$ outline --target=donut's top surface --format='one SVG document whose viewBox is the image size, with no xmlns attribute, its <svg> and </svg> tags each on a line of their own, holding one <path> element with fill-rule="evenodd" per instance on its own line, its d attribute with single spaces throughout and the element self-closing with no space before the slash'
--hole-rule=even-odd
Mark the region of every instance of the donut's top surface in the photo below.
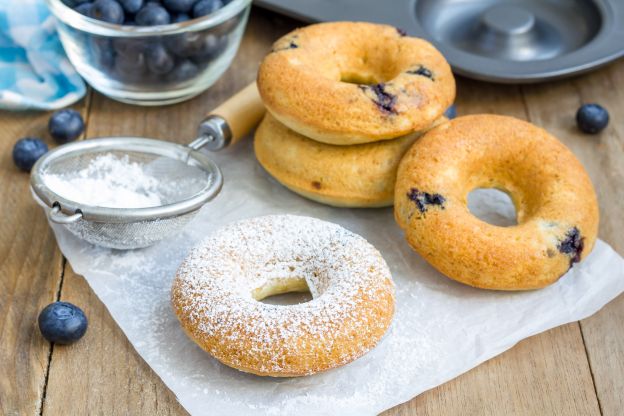
<svg viewBox="0 0 624 416">
<path fill-rule="evenodd" d="M 379 252 L 361 237 L 337 225 L 307 217 L 282 215 L 256 218 L 241 221 L 222 228 L 192 251 L 179 270 L 172 289 L 172 303 L 184 329 L 200 346 L 224 363 L 241 370 L 261 375 L 292 376 L 309 374 L 335 367 L 353 360 L 374 346 L 389 326 L 394 311 L 394 289 L 389 270 Z M 306 283 L 313 297 L 311 301 L 295 305 L 271 305 L 255 300 L 268 295 L 267 288 L 284 287 L 296 281 Z"/>
<path fill-rule="evenodd" d="M 475 115 L 456 118 L 429 131 L 414 144 L 400 163 L 395 191 L 395 218 L 405 231 L 409 243 L 433 265 L 449 277 L 474 286 L 510 290 L 538 288 L 556 281 L 574 264 L 588 255 L 596 241 L 599 216 L 596 196 L 591 182 L 583 166 L 567 147 L 544 130 L 527 122 L 510 117 L 494 115 Z M 517 226 L 501 227 L 486 223 L 472 215 L 467 206 L 467 195 L 476 188 L 496 188 L 509 194 L 516 208 Z"/>
<path fill-rule="evenodd" d="M 429 127 L 453 102 L 455 95 L 455 83 L 450 67 L 442 55 L 428 41 L 406 36 L 394 27 L 369 23 L 337 22 L 317 24 L 296 30 L 278 40 L 260 66 L 258 77 L 258 87 L 266 107 L 279 121 L 306 137 L 332 144 L 356 144 L 394 138 Z"/>
</svg>

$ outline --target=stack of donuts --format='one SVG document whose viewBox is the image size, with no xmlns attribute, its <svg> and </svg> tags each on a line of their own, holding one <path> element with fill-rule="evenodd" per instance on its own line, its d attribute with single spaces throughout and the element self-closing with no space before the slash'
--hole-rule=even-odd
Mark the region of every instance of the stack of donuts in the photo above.
<svg viewBox="0 0 624 416">
<path fill-rule="evenodd" d="M 261 97 L 268 111 L 256 132 L 254 148 L 258 161 L 277 180 L 291 190 L 307 198 L 329 205 L 347 207 L 377 207 L 393 205 L 397 168 L 402 157 L 421 134 L 444 120 L 443 113 L 455 99 L 455 81 L 447 61 L 431 44 L 421 39 L 406 36 L 402 31 L 390 26 L 357 22 L 338 22 L 313 25 L 292 32 L 278 40 L 260 66 L 257 83 Z"/>
<path fill-rule="evenodd" d="M 542 288 L 556 281 L 590 253 L 596 241 L 599 217 L 596 195 L 586 171 L 570 150 L 547 132 L 527 122 L 499 115 L 470 115 L 446 122 L 442 115 L 455 98 L 455 84 L 449 65 L 435 48 L 421 39 L 411 38 L 393 27 L 363 23 L 342 22 L 313 25 L 293 32 L 278 40 L 260 67 L 257 86 L 268 112 L 255 134 L 255 153 L 262 166 L 283 185 L 307 198 L 335 206 L 368 207 L 394 205 L 394 215 L 410 246 L 435 268 L 452 279 L 475 287 L 499 290 L 524 290 Z M 310 218 L 283 215 L 244 220 L 221 229 L 192 251 L 178 271 L 172 287 L 172 304 L 184 330 L 197 344 L 228 366 L 259 375 L 281 377 L 301 376 L 332 369 L 357 359 L 376 345 L 389 328 L 394 312 L 394 286 L 389 268 L 378 251 L 364 239 L 337 225 Z M 467 207 L 467 194 L 476 188 L 494 188 L 509 194 L 517 211 L 517 226 L 499 227 L 474 217 Z M 314 296 L 311 302 L 283 307 L 257 302 L 274 294 L 307 290 Z"/>
</svg>

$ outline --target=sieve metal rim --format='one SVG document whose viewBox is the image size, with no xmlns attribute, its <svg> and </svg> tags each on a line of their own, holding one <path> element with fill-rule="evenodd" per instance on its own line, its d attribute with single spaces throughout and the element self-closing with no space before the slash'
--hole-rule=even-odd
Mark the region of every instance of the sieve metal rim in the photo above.
<svg viewBox="0 0 624 416">
<path fill-rule="evenodd" d="M 165 219 L 180 216 L 195 211 L 214 198 L 221 190 L 223 183 L 222 173 L 216 163 L 193 147 L 182 145 L 161 140 L 138 137 L 100 137 L 83 141 L 75 142 L 60 146 L 52 150 L 39 159 L 32 169 L 30 184 L 31 190 L 43 203 L 57 214 L 61 213 L 75 219 L 67 222 L 74 222 L 81 219 L 96 222 L 119 223 L 130 223 Z M 46 185 L 43 177 L 48 167 L 59 158 L 69 155 L 77 155 L 95 152 L 114 151 L 132 151 L 167 157 L 180 161 L 194 161 L 193 165 L 200 167 L 210 174 L 211 183 L 206 189 L 190 198 L 171 204 L 156 207 L 138 208 L 114 208 L 85 205 L 69 200 L 54 192 Z"/>
</svg>

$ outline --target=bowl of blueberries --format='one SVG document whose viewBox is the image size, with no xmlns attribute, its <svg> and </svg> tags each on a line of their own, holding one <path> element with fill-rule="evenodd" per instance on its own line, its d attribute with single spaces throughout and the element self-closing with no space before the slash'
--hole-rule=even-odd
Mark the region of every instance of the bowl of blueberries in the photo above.
<svg viewBox="0 0 624 416">
<path fill-rule="evenodd" d="M 47 0 L 50 9 L 56 18 L 59 35 L 64 48 L 70 60 L 80 74 L 93 88 L 115 100 L 140 105 L 161 105 L 184 101 L 206 90 L 225 72 L 237 52 L 246 24 L 252 0 Z"/>
</svg>

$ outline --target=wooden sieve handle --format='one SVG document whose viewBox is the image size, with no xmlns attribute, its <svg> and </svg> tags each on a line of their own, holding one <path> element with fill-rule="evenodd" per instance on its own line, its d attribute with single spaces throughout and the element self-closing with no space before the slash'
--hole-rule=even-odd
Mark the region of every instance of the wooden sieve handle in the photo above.
<svg viewBox="0 0 624 416">
<path fill-rule="evenodd" d="M 189 146 L 196 148 L 205 147 L 213 151 L 219 150 L 239 141 L 248 134 L 260 121 L 265 112 L 265 109 L 260 97 L 255 81 L 254 81 L 216 108 L 208 113 L 206 117 L 199 126 L 198 133 L 198 139 Z"/>
</svg>

